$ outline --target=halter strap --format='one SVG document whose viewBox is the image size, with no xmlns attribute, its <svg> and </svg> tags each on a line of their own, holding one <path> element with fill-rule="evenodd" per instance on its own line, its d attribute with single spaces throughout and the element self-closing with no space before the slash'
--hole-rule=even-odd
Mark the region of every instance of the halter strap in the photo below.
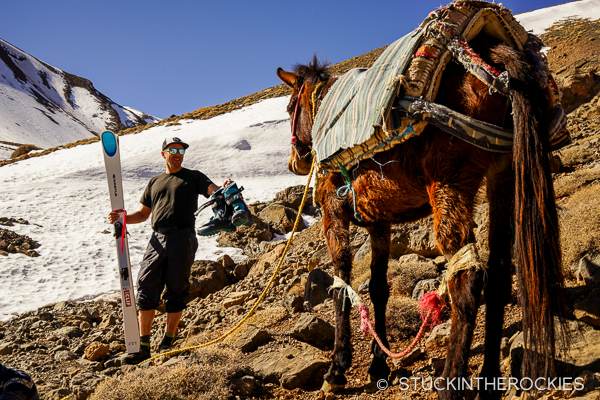
<svg viewBox="0 0 600 400">
<path fill-rule="evenodd" d="M 294 114 L 292 126 L 292 134 L 291 143 L 293 144 L 297 143 L 298 139 L 297 135 L 296 134 L 296 125 L 298 117 L 298 112 L 301 96 L 305 86 L 304 82 L 299 91 L 297 98 Z"/>
</svg>

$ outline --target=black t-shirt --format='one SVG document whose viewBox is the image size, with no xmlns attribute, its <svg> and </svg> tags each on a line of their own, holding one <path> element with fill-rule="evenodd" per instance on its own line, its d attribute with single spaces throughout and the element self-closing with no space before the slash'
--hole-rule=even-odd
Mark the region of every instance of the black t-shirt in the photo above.
<svg viewBox="0 0 600 400">
<path fill-rule="evenodd" d="M 150 179 L 140 201 L 142 204 L 152 209 L 152 218 L 151 220 L 153 229 L 159 228 L 176 227 L 181 228 L 190 227 L 194 227 L 195 222 L 195 218 L 194 214 L 198 207 L 198 194 L 208 197 L 208 188 L 213 182 L 200 171 L 183 168 L 174 174 L 163 173 Z"/>
</svg>

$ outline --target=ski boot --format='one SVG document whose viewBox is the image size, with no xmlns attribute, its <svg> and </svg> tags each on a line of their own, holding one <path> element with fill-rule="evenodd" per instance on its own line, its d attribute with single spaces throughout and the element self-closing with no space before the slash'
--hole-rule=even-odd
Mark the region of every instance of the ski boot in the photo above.
<svg viewBox="0 0 600 400">
<path fill-rule="evenodd" d="M 234 226 L 249 225 L 253 224 L 254 222 L 251 218 L 251 214 L 242 196 L 241 192 L 243 189 L 243 187 L 239 189 L 238 188 L 235 182 L 233 182 L 224 189 L 224 197 L 227 204 L 233 208 L 232 212 L 233 214 L 231 217 L 231 222 Z"/>
<path fill-rule="evenodd" d="M 132 365 L 136 365 L 150 358 L 151 358 L 150 343 L 150 335 L 140 336 L 140 348 L 138 353 L 134 353 L 126 355 L 123 360 L 128 364 Z"/>
<path fill-rule="evenodd" d="M 231 231 L 235 228 L 231 221 L 232 212 L 230 207 L 226 203 L 224 195 L 224 190 L 222 187 L 211 194 L 209 202 L 212 203 L 212 208 L 215 214 L 208 223 L 200 227 L 197 232 L 199 236 L 211 236 L 217 234 L 222 231 Z"/>
</svg>

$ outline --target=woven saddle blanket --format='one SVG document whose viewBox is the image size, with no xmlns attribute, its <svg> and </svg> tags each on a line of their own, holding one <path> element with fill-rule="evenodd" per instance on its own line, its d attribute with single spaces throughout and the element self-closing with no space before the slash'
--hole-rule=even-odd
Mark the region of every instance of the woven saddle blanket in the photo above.
<svg viewBox="0 0 600 400">
<path fill-rule="evenodd" d="M 510 151 L 512 144 L 512 132 L 458 115 L 452 115 L 452 111 L 432 103 L 435 99 L 444 69 L 451 59 L 459 59 L 468 70 L 487 84 L 493 90 L 508 95 L 508 76 L 495 71 L 484 63 L 472 58 L 457 43 L 465 44 L 482 32 L 498 39 L 520 51 L 531 41 L 531 37 L 512 15 L 509 10 L 497 4 L 472 0 L 458 0 L 431 13 L 418 28 L 390 45 L 369 69 L 353 69 L 338 78 L 322 101 L 312 128 L 313 147 L 317 162 L 327 171 L 339 171 L 341 166 L 347 169 L 379 152 L 384 151 L 421 133 L 429 123 L 435 122 L 437 118 L 455 120 L 455 127 L 450 133 L 459 132 L 462 140 L 477 136 L 471 143 L 491 151 Z M 559 106 L 556 117 L 561 130 L 566 124 L 566 118 Z M 553 90 L 547 85 L 552 104 L 559 104 L 558 89 Z M 413 101 L 418 101 L 415 107 L 411 106 Z M 408 110 L 417 110 L 415 114 Z"/>
</svg>

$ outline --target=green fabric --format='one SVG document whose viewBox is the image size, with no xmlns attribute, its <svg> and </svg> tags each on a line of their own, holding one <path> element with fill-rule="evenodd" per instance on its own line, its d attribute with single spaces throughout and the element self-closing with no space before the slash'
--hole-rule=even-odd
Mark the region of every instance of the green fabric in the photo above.
<svg viewBox="0 0 600 400">
<path fill-rule="evenodd" d="M 372 136 L 376 127 L 381 126 L 397 94 L 399 85 L 399 79 L 409 64 L 416 47 L 419 43 L 424 31 L 424 29 L 414 31 L 392 43 L 381 55 L 369 69 L 353 69 L 338 79 L 324 98 L 314 122 L 312 133 L 313 139 L 313 148 L 319 163 L 326 162 L 327 159 L 343 150 L 364 142 Z"/>
</svg>

